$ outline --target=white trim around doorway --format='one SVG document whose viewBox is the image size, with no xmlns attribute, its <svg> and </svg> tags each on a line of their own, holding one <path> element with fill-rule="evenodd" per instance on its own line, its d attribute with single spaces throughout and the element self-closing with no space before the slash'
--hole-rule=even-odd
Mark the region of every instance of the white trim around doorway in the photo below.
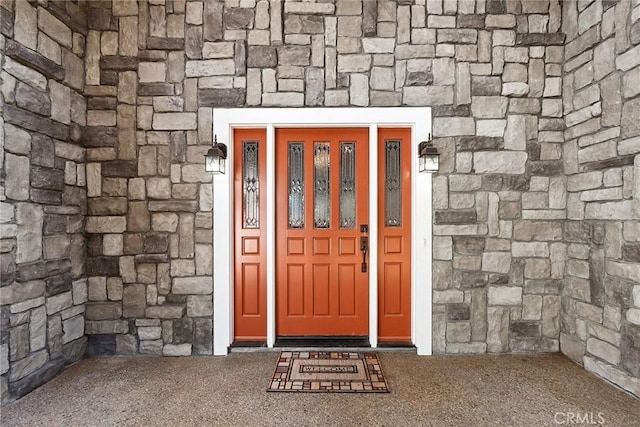
<svg viewBox="0 0 640 427">
<path fill-rule="evenodd" d="M 368 127 L 370 148 L 370 216 L 369 339 L 372 347 L 377 347 L 377 319 L 378 305 L 377 244 L 378 200 L 377 175 L 378 171 L 377 140 L 378 128 L 389 127 L 410 127 L 412 131 L 412 301 L 412 340 L 419 355 L 430 355 L 432 350 L 432 177 L 430 173 L 418 174 L 418 143 L 431 132 L 431 109 L 427 107 L 390 108 L 248 108 L 214 109 L 213 130 L 220 142 L 226 142 L 228 147 L 227 174 L 213 176 L 213 263 L 214 271 L 213 310 L 213 355 L 226 355 L 234 337 L 233 328 L 234 323 L 233 302 L 234 271 L 233 170 L 234 160 L 233 145 L 233 128 L 267 128 L 267 180 L 267 347 L 273 347 L 275 340 L 275 248 L 275 129 L 283 127 Z"/>
</svg>

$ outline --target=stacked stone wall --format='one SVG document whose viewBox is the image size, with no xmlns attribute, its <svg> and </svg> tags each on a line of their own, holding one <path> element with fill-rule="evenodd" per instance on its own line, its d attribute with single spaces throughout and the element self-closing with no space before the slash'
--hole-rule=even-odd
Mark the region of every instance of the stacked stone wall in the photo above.
<svg viewBox="0 0 640 427">
<path fill-rule="evenodd" d="M 92 354 L 211 354 L 211 326 L 211 183 L 203 168 L 203 156 L 212 140 L 211 129 L 215 107 L 301 107 L 432 106 L 435 143 L 443 154 L 442 168 L 435 178 L 434 350 L 438 353 L 533 352 L 558 350 L 560 295 L 566 249 L 561 225 L 567 214 L 563 163 L 562 68 L 564 35 L 560 33 L 561 13 L 559 1 L 336 1 L 154 1 L 142 2 L 117 1 L 91 6 L 86 52 L 88 120 L 87 143 L 89 305 L 86 316 Z"/>
<path fill-rule="evenodd" d="M 564 169 L 567 176 L 568 217 L 564 227 L 564 239 L 568 246 L 565 284 L 563 289 L 561 343 L 562 352 L 591 371 L 636 394 L 640 393 L 640 95 L 640 1 L 565 1 L 563 28 L 567 36 L 563 81 L 564 93 L 564 115 L 566 122 L 564 153 Z"/>
<path fill-rule="evenodd" d="M 203 43 L 203 2 L 163 1 L 118 1 L 90 4 L 86 57 L 87 128 L 84 140 L 87 151 L 88 237 L 87 262 L 88 296 L 86 332 L 89 336 L 89 355 L 131 354 L 204 355 L 212 353 L 212 196 L 211 175 L 204 171 L 204 155 L 212 143 L 213 95 L 226 83 L 231 87 L 225 93 L 235 94 L 232 86 L 246 86 L 246 79 L 237 64 L 244 51 L 241 42 Z M 207 2 L 208 29 L 222 18 L 222 3 Z M 242 12 L 253 13 L 253 9 L 245 8 Z"/>
<path fill-rule="evenodd" d="M 0 2 L 1 87 L 2 101 L 0 120 L 0 242 L 0 365 L 2 402 L 19 397 L 51 378 L 67 364 L 73 363 L 83 356 L 86 345 L 84 313 L 86 298 L 84 219 L 86 213 L 85 152 L 81 140 L 85 120 L 84 81 L 84 46 L 86 31 L 86 14 L 77 2 L 29 2 L 21 0 Z"/>
<path fill-rule="evenodd" d="M 212 179 L 204 170 L 204 155 L 211 143 L 216 107 L 432 107 L 434 142 L 442 154 L 440 171 L 434 175 L 433 348 L 435 353 L 530 353 L 560 351 L 604 377 L 637 393 L 638 318 L 638 188 L 638 85 L 638 1 L 481 0 L 313 1 L 277 0 L 114 0 L 77 3 L 3 1 L 1 8 L 5 50 L 3 81 L 5 133 L 23 138 L 6 138 L 4 164 L 7 193 L 2 205 L 3 269 L 20 278 L 19 248 L 42 241 L 41 257 L 28 263 L 57 267 L 47 256 L 68 257 L 72 310 L 83 310 L 85 293 L 88 352 L 93 355 L 203 355 L 212 354 Z M 15 282 L 3 284 L 3 330 L 15 330 L 16 346 L 23 342 L 26 316 L 5 301 L 4 295 L 23 295 Z M 5 25 L 24 15 L 25 5 L 38 11 L 36 44 L 27 24 Z M 11 334 L 3 333 L 3 388 L 12 372 Z M 86 228 L 47 227 L 47 215 L 65 216 L 66 225 L 86 221 Z M 41 133 L 53 141 L 54 162 L 39 152 Z M 69 88 L 69 113 L 59 113 L 60 98 L 58 86 Z M 23 225 L 42 215 L 42 237 L 32 240 L 33 229 Z M 31 184 L 24 199 L 23 168 L 11 164 L 28 165 Z M 48 284 L 49 276 L 65 275 L 54 269 L 28 281 Z M 86 254 L 74 252 L 86 229 Z M 58 178 L 63 169 L 63 187 L 49 188 Z M 31 98 L 48 96 L 52 108 Z M 10 60 L 28 67 L 12 71 Z M 63 24 L 48 22 L 46 10 Z M 86 5 L 86 17 L 76 9 Z M 41 74 L 48 85 L 38 86 Z M 58 68 L 39 58 L 48 57 Z"/>
</svg>

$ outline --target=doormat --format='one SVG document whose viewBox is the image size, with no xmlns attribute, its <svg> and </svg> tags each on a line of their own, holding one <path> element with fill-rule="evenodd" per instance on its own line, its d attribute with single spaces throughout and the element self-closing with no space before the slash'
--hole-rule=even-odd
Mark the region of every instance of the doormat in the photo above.
<svg viewBox="0 0 640 427">
<path fill-rule="evenodd" d="M 380 364 L 377 353 L 368 352 L 291 351 L 280 353 L 276 368 L 267 391 L 280 392 L 340 392 L 363 393 L 388 393 L 389 389 Z"/>
</svg>

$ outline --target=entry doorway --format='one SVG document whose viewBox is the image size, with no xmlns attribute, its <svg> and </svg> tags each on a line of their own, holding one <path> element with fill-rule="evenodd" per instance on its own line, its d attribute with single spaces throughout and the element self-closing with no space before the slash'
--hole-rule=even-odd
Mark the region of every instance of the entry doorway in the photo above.
<svg viewBox="0 0 640 427">
<path fill-rule="evenodd" d="M 417 147 L 420 135 L 430 132 L 430 108 L 310 109 L 218 109 L 213 113 L 214 131 L 219 140 L 229 141 L 228 174 L 213 176 L 214 276 L 214 354 L 227 354 L 230 343 L 242 336 L 242 327 L 238 328 L 239 307 L 247 309 L 244 314 L 252 316 L 254 324 L 261 326 L 246 337 L 273 346 L 278 336 L 367 335 L 372 348 L 383 342 L 398 341 L 414 343 L 419 354 L 431 354 L 431 175 L 417 173 Z M 281 194 L 280 165 L 284 158 L 279 152 L 278 135 L 295 130 L 361 131 L 367 138 L 368 158 L 364 167 L 368 169 L 368 181 L 361 179 L 356 171 L 356 183 L 369 185 L 369 197 L 362 205 L 367 206 L 368 224 L 357 220 L 355 238 L 357 256 L 344 263 L 321 260 L 340 250 L 318 233 L 338 233 L 328 239 L 340 239 L 340 229 L 329 231 L 314 227 L 306 238 L 312 242 L 304 245 L 304 269 L 315 270 L 315 283 L 322 283 L 322 275 L 332 276 L 332 268 L 345 264 L 363 276 L 368 302 L 362 316 L 356 315 L 353 322 L 337 322 L 324 331 L 317 325 L 301 330 L 287 330 L 286 322 L 279 318 L 284 302 L 278 301 L 291 290 L 280 286 L 281 262 L 295 252 L 295 241 L 290 249 L 280 244 L 281 217 L 286 221 L 287 238 L 295 238 L 295 228 L 289 229 L 289 190 L 287 182 L 285 210 L 278 199 Z M 238 201 L 244 198 L 238 191 L 239 168 L 243 158 L 241 142 L 235 141 L 235 133 L 243 131 L 258 131 L 259 135 L 244 138 L 259 140 L 258 170 L 259 202 L 260 229 L 238 232 Z M 241 287 L 254 293 L 255 297 L 248 304 L 240 299 L 237 291 L 238 253 L 260 252 L 260 257 L 245 260 L 245 276 L 257 278 L 253 285 Z M 333 181 L 331 169 L 340 174 L 339 161 L 330 155 L 351 138 L 329 141 L 311 137 L 308 141 L 311 155 L 326 156 L 326 147 L 315 143 L 328 142 L 329 182 Z M 402 178 L 404 173 L 409 179 L 388 200 L 402 200 L 402 218 L 388 223 L 389 204 L 385 202 L 388 186 Z M 322 295 L 331 300 L 331 280 L 324 280 L 330 286 L 327 294 L 317 285 L 311 300 L 313 318 L 331 317 L 331 304 L 322 306 Z M 363 256 L 360 237 L 368 237 L 369 245 L 366 255 L 366 272 L 362 272 Z M 330 202 L 328 208 L 330 222 L 340 221 L 340 202 L 337 196 L 337 219 L 333 218 L 335 206 Z M 306 200 L 305 211 L 311 208 L 311 224 L 315 225 L 316 211 L 313 201 Z M 401 177 L 394 178 L 386 172 L 388 164 L 396 165 Z M 341 191 L 329 184 L 328 201 Z M 341 323 L 353 323 L 342 333 L 334 326 Z M 367 319 L 364 328 L 354 329 L 361 318 Z M 392 259 L 399 254 L 406 256 L 408 261 Z M 392 319 L 403 325 L 401 330 L 391 324 Z M 290 299 L 286 304 L 296 301 L 300 310 L 300 299 Z M 315 169 L 316 158 L 307 164 Z M 346 256 L 348 250 L 346 242 L 342 254 Z M 336 311 L 338 318 L 348 313 Z M 368 233 L 359 226 L 367 224 Z M 397 135 L 385 135 L 386 130 Z M 315 197 L 315 185 L 310 189 Z M 279 255 L 286 249 L 286 257 Z"/>
<path fill-rule="evenodd" d="M 276 333 L 278 337 L 305 336 L 321 337 L 354 336 L 368 336 L 369 294 L 368 242 L 369 214 L 368 128 L 288 128 L 276 130 L 276 260 Z"/>
<path fill-rule="evenodd" d="M 370 309 L 374 309 L 378 327 L 378 340 L 387 343 L 411 343 L 411 139 L 410 128 L 380 128 L 373 149 L 377 150 L 377 228 L 379 246 L 377 252 L 377 307 L 370 307 L 370 193 L 369 152 L 371 145 L 368 128 L 279 128 L 275 130 L 276 220 L 276 280 L 275 285 L 276 337 L 281 338 L 362 338 L 368 343 Z M 235 213 L 235 269 L 234 292 L 235 313 L 234 338 L 236 342 L 266 341 L 267 288 L 266 283 L 266 206 L 264 193 L 265 175 L 266 129 L 234 129 L 234 145 L 236 154 L 234 173 Z"/>
</svg>

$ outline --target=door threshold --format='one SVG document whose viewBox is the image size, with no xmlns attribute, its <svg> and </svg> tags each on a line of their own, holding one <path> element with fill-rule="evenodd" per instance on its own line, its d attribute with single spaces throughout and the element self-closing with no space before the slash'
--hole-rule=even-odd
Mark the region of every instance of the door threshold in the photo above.
<svg viewBox="0 0 640 427">
<path fill-rule="evenodd" d="M 266 341 L 234 341 L 230 346 L 229 348 L 265 348 L 268 346 L 267 345 Z"/>
<path fill-rule="evenodd" d="M 232 346 L 228 349 L 230 354 L 247 353 L 279 353 L 283 351 L 287 351 L 310 352 L 314 351 L 319 352 L 367 352 L 390 353 L 417 354 L 417 351 L 415 347 L 379 347 L 375 348 L 371 347 L 279 347 L 251 346 L 246 347 L 238 346 Z"/>
<path fill-rule="evenodd" d="M 378 343 L 378 347 L 389 348 L 411 348 L 415 349 L 416 348 L 414 344 L 409 341 L 381 341 Z"/>
<path fill-rule="evenodd" d="M 336 348 L 353 347 L 351 348 L 371 347 L 368 337 L 348 336 L 333 336 L 305 337 L 281 336 L 276 338 L 274 347 L 283 348 L 293 347 Z"/>
</svg>

